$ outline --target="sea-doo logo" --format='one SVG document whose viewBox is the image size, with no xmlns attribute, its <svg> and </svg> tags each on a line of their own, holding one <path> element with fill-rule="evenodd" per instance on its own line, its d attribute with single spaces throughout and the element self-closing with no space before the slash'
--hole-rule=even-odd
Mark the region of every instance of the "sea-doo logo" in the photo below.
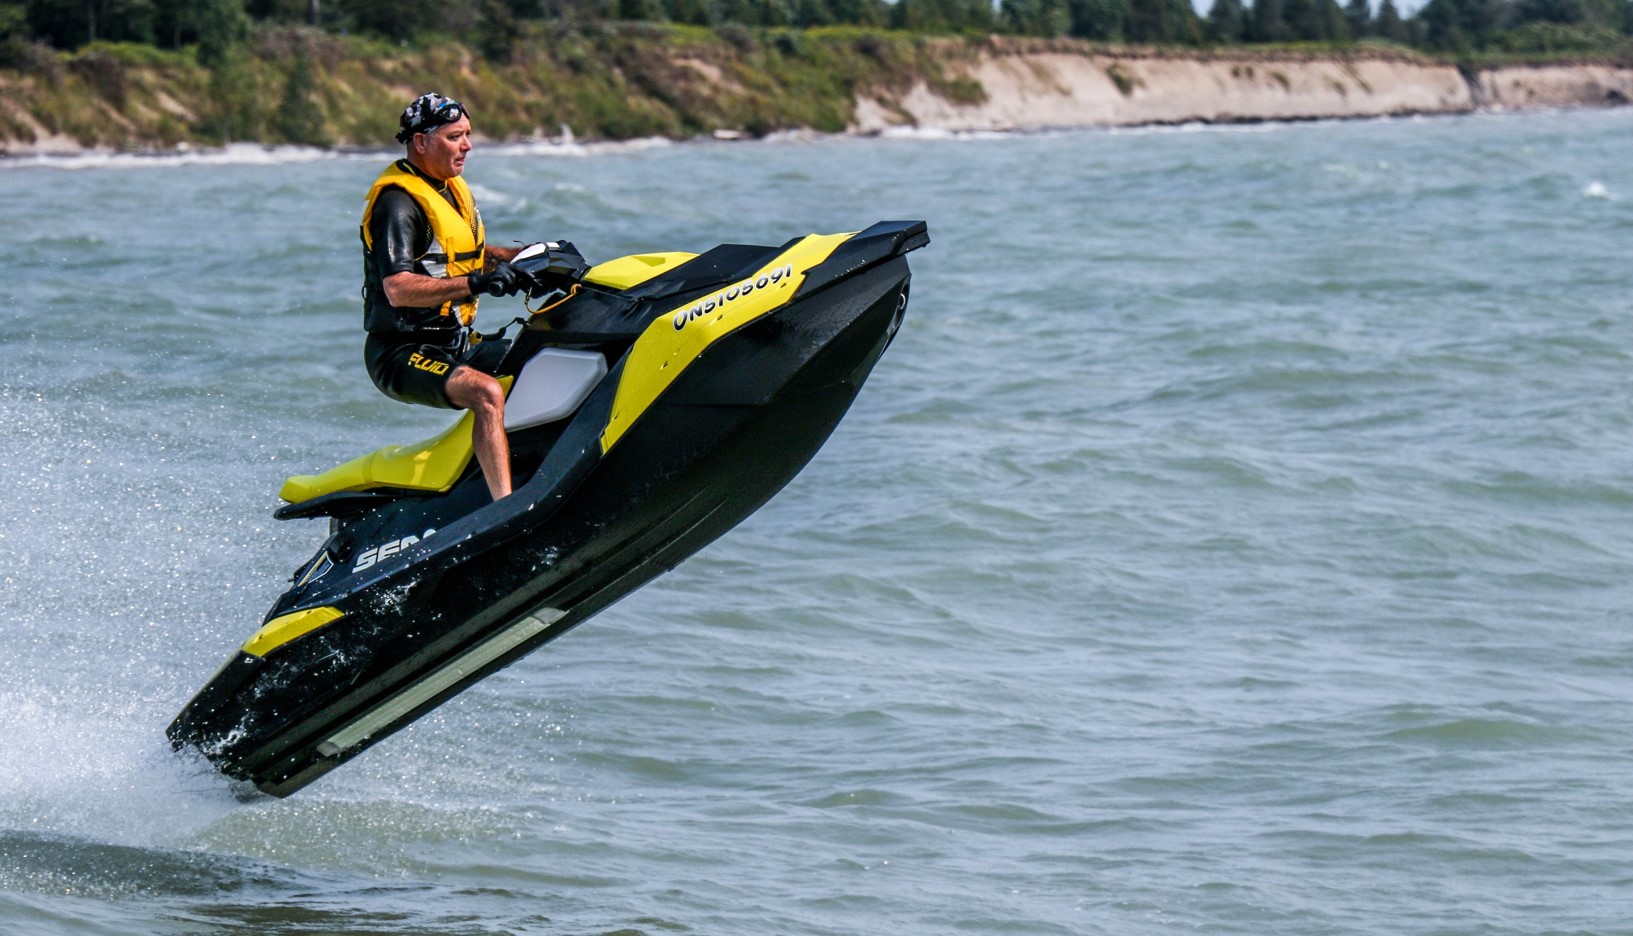
<svg viewBox="0 0 1633 936">
<path fill-rule="evenodd" d="M 410 546 L 434 534 L 436 529 L 428 529 L 418 536 L 410 535 L 366 550 L 359 554 L 353 573 L 364 570 L 380 562 L 405 550 Z"/>
<path fill-rule="evenodd" d="M 675 330 L 680 331 L 693 320 L 715 311 L 736 300 L 750 294 L 757 289 L 765 289 L 772 285 L 792 276 L 792 264 L 785 265 L 762 275 L 755 279 L 746 279 L 724 291 L 697 302 L 687 309 L 675 313 L 672 320 Z"/>
</svg>

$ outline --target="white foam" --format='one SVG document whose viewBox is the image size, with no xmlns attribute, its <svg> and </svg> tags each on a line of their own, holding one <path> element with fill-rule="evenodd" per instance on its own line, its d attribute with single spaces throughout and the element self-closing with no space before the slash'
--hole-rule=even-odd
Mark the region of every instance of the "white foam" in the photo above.
<svg viewBox="0 0 1633 936">
<path fill-rule="evenodd" d="M 1599 199 L 1613 202 L 1619 200 L 1602 182 L 1596 181 L 1592 181 L 1583 189 L 1582 194 L 1585 198 Z"/>
<path fill-rule="evenodd" d="M 139 699 L 91 691 L 79 697 L 37 692 L 0 694 L 0 826 L 49 834 L 81 836 L 115 844 L 160 847 L 181 844 L 238 806 L 227 781 L 201 760 L 192 761 L 171 753 L 152 706 Z"/>
<path fill-rule="evenodd" d="M 1119 136 L 1146 136 L 1206 133 L 1257 134 L 1278 132 L 1301 122 L 1289 121 L 1266 121 L 1228 123 L 1215 123 L 1192 121 L 1176 124 L 1148 124 L 1105 128 L 1109 134 Z"/>
<path fill-rule="evenodd" d="M 806 143 L 826 139 L 833 135 L 820 133 L 805 127 L 771 132 L 760 138 L 760 142 L 781 144 L 792 143 Z"/>
<path fill-rule="evenodd" d="M 899 126 L 882 129 L 878 134 L 879 138 L 890 139 L 936 140 L 999 140 L 1023 134 L 1027 131 L 971 130 L 954 130 L 942 128 L 926 127 Z"/>
<path fill-rule="evenodd" d="M 520 212 L 528 206 L 528 200 L 524 197 L 507 194 L 478 183 L 472 182 L 469 186 L 478 203 L 489 208 Z"/>
<path fill-rule="evenodd" d="M 259 144 L 239 143 L 217 148 L 196 148 L 183 145 L 171 151 L 116 152 L 97 150 L 65 155 L 45 154 L 0 157 L 0 168 L 47 168 L 71 170 L 114 168 L 168 168 L 186 165 L 259 165 L 268 166 L 306 163 L 332 159 L 377 158 L 379 151 L 332 150 L 306 146 L 267 146 Z"/>
<path fill-rule="evenodd" d="M 599 155 L 641 151 L 672 146 L 675 142 L 661 137 L 640 138 L 626 141 L 585 143 L 577 142 L 568 134 L 563 139 L 547 140 L 536 140 L 502 143 L 489 143 L 481 146 L 481 152 L 498 155 L 515 156 L 537 156 L 561 158 L 585 158 Z"/>
<path fill-rule="evenodd" d="M 214 148 L 193 147 L 185 143 L 167 151 L 116 152 L 105 150 L 90 150 L 69 154 L 0 155 L 0 169 L 41 168 L 80 170 L 115 168 L 168 168 L 191 165 L 230 165 L 272 166 L 347 159 L 376 161 L 383 156 L 401 155 L 397 148 L 352 148 L 328 149 L 306 146 L 272 146 L 248 143 L 240 143 Z M 639 151 L 671 146 L 674 141 L 655 137 L 616 142 L 579 143 L 565 127 L 562 137 L 556 139 L 479 144 L 480 152 L 502 155 L 546 156 L 564 158 L 583 158 L 606 154 Z"/>
</svg>

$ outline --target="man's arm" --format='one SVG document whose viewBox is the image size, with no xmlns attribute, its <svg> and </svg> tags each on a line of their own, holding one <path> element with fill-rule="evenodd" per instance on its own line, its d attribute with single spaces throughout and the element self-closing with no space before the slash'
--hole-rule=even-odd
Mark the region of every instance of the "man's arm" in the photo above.
<svg viewBox="0 0 1633 936">
<path fill-rule="evenodd" d="M 435 307 L 452 300 L 462 299 L 474 294 L 470 286 L 470 276 L 447 279 L 428 276 L 410 271 L 401 271 L 382 278 L 382 287 L 389 302 L 396 307 Z M 486 248 L 488 258 L 483 270 L 492 272 L 497 262 L 509 262 L 524 248 L 490 246 Z"/>
<path fill-rule="evenodd" d="M 472 295 L 468 276 L 444 279 L 411 272 L 398 272 L 382 279 L 382 287 L 389 303 L 396 307 L 419 308 L 432 308 L 452 300 L 462 299 Z"/>
<path fill-rule="evenodd" d="M 383 278 L 382 285 L 388 300 L 395 307 L 434 307 L 451 300 L 461 299 L 474 294 L 469 285 L 469 276 L 441 279 L 411 272 L 399 272 Z M 510 262 L 523 248 L 491 245 L 485 248 L 489 259 L 483 269 L 492 270 L 496 262 Z"/>
</svg>

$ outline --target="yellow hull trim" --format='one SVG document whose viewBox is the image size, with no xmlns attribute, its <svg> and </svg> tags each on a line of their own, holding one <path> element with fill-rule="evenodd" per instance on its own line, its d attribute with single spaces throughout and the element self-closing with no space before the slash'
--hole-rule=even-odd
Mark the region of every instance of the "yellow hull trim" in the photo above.
<svg viewBox="0 0 1633 936">
<path fill-rule="evenodd" d="M 343 613 L 332 607 L 319 607 L 282 615 L 266 623 L 242 647 L 243 651 L 254 656 L 263 657 L 269 652 L 303 635 L 343 617 Z"/>
</svg>

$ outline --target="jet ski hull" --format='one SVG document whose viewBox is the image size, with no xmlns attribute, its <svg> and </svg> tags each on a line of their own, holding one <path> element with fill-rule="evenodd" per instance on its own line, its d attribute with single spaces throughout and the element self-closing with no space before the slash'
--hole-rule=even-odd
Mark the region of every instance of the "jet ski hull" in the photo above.
<svg viewBox="0 0 1633 936">
<path fill-rule="evenodd" d="M 811 459 L 838 423 L 902 321 L 910 279 L 905 258 L 896 254 L 869 265 L 718 340 L 658 397 L 606 453 L 591 457 L 593 412 L 566 429 L 531 480 L 506 499 L 439 529 L 419 546 L 442 545 L 413 561 L 383 562 L 374 577 L 355 574 L 327 592 L 322 582 L 275 607 L 269 620 L 294 606 L 333 608 L 340 619 L 258 654 L 247 644 L 178 716 L 168 732 L 176 746 L 198 748 L 223 772 L 274 796 L 288 796 L 497 670 L 561 635 L 724 534 L 772 497 Z M 592 395 L 586 410 L 615 405 Z"/>
</svg>

